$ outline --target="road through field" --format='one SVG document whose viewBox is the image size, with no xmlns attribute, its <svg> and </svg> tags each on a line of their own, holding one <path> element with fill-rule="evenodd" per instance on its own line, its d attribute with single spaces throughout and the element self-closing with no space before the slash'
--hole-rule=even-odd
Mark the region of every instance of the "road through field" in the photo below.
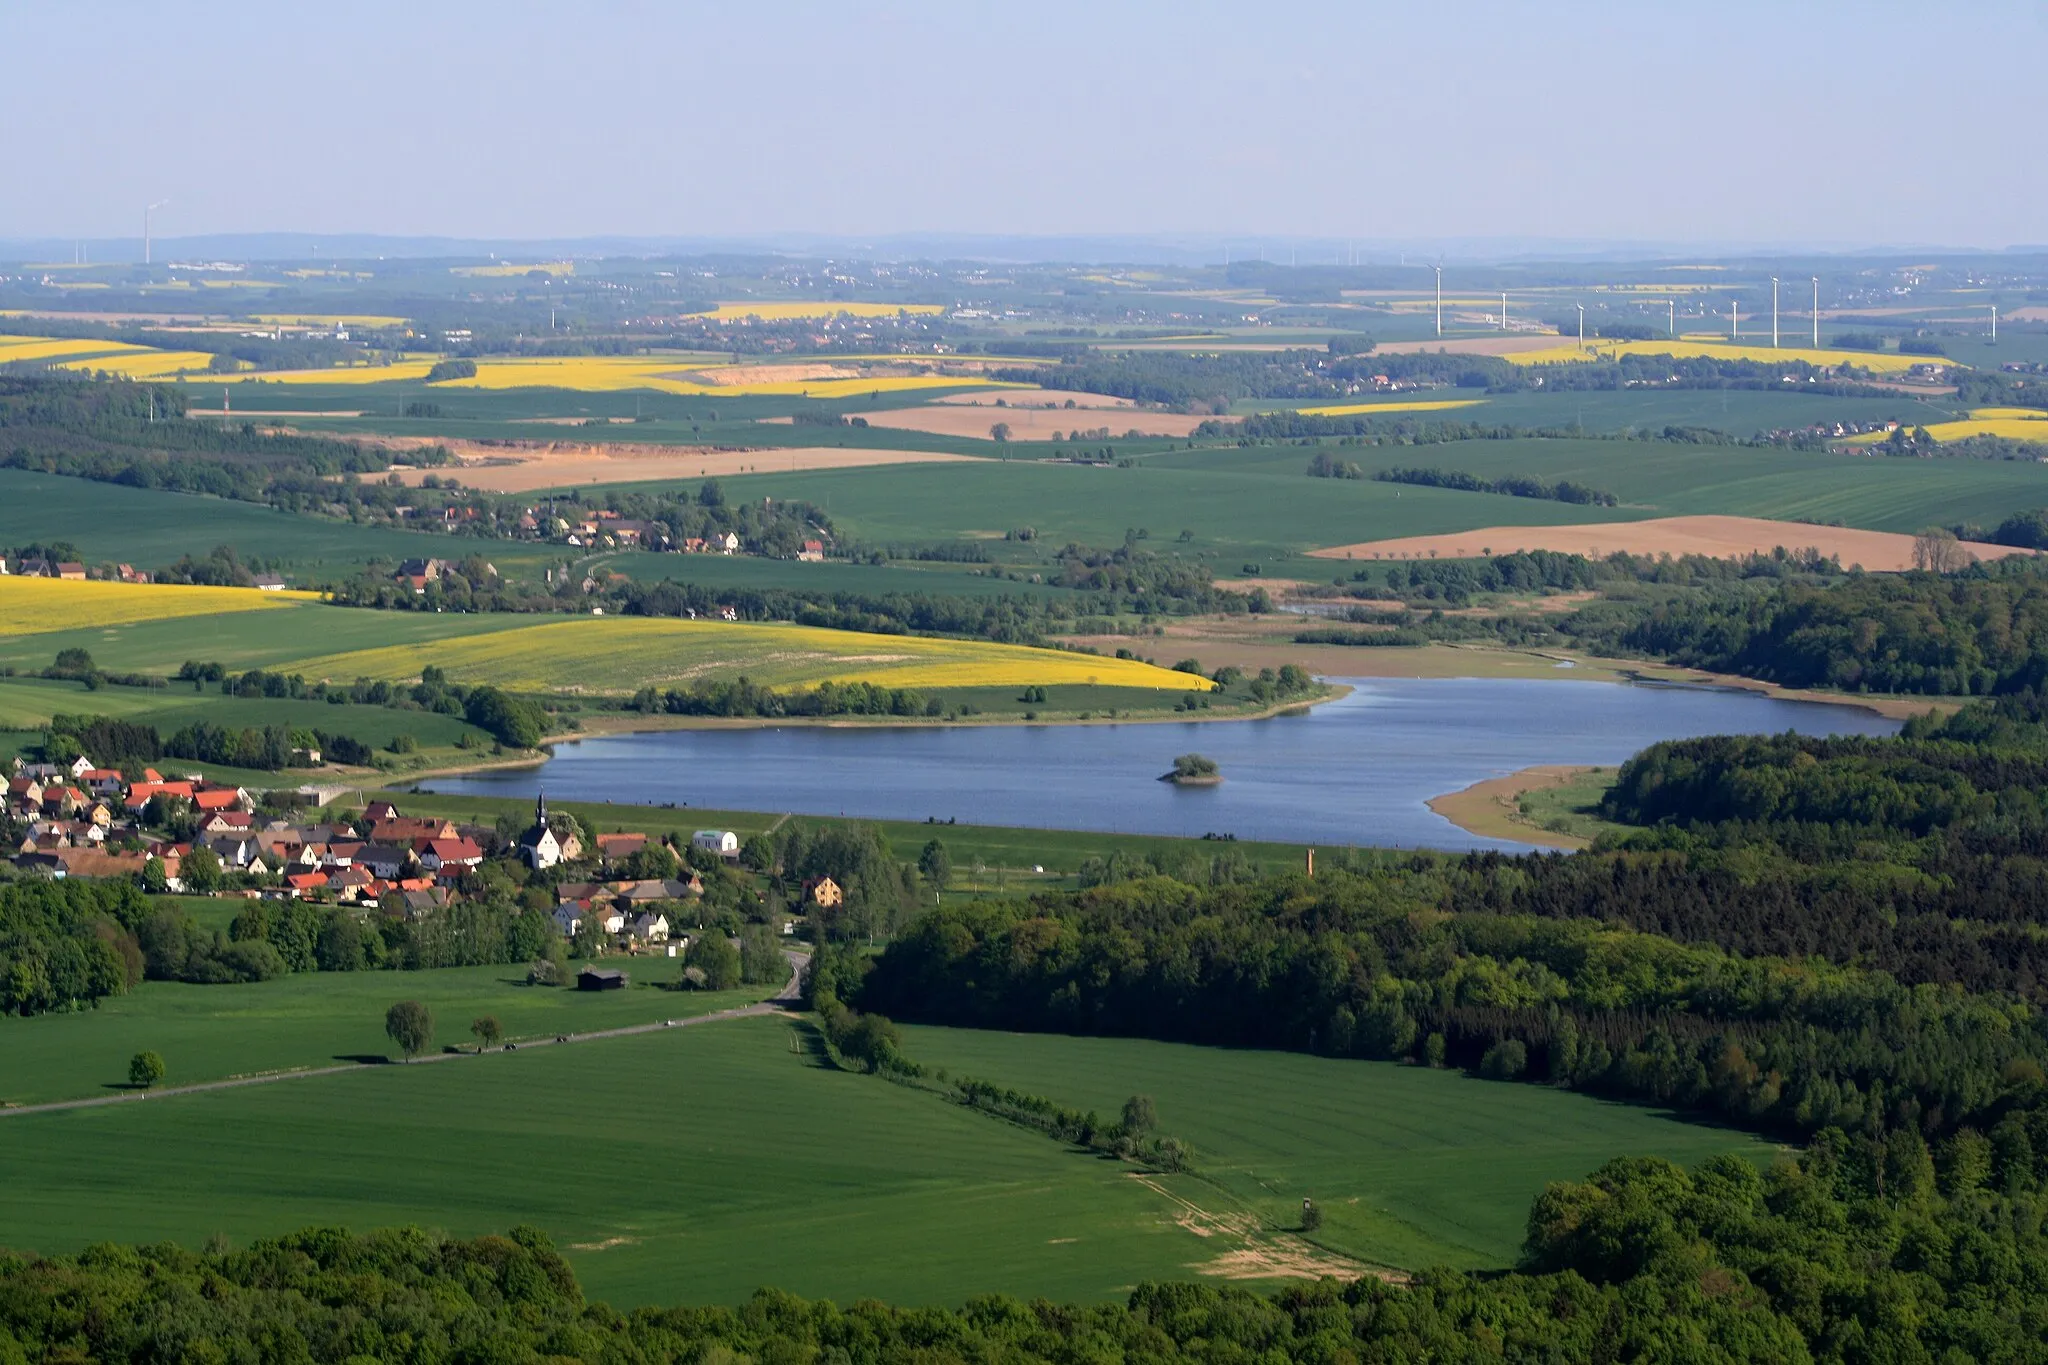
<svg viewBox="0 0 2048 1365">
<path fill-rule="evenodd" d="M 291 1070 L 105 1096 L 0 1108 L 0 1118 L 29 1114 L 93 1108 L 214 1091 L 222 1091 L 291 1080 L 337 1075 L 391 1064 L 387 1062 L 350 1062 L 339 1065 Z M 526 1047 L 590 1042 L 701 1024 L 776 1013 L 798 1001 L 802 969 L 809 955 L 784 949 L 792 974 L 778 994 L 755 1004 L 692 1017 L 569 1034 L 524 1043 Z M 456 1050 L 421 1057 L 408 1064 L 442 1062 L 482 1054 Z M 516 1050 L 521 1045 L 514 1042 L 494 1051 Z"/>
</svg>

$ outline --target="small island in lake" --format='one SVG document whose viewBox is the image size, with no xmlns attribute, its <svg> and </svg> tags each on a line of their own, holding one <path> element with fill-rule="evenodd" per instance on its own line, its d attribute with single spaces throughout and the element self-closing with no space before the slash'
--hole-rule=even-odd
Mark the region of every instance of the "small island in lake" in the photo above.
<svg viewBox="0 0 2048 1365">
<path fill-rule="evenodd" d="M 1178 756 L 1171 771 L 1161 775 L 1159 780 L 1183 786 L 1211 786 L 1220 784 L 1223 780 L 1217 762 L 1203 755 L 1191 753 Z"/>
</svg>

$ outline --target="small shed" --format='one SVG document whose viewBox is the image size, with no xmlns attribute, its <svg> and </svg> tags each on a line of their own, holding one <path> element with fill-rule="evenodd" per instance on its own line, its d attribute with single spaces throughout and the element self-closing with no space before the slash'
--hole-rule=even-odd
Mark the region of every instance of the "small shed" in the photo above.
<svg viewBox="0 0 2048 1365">
<path fill-rule="evenodd" d="M 577 984 L 579 990 L 590 991 L 621 989 L 628 985 L 628 975 L 622 970 L 585 967 L 578 973 Z"/>
</svg>

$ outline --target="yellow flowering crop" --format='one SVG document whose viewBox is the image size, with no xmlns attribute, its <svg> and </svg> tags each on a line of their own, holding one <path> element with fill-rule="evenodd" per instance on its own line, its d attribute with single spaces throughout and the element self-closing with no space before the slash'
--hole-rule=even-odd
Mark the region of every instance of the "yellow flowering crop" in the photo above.
<svg viewBox="0 0 2048 1365">
<path fill-rule="evenodd" d="M 1852 365 L 1878 373 L 1900 373 L 1923 363 L 1953 364 L 1938 357 L 1923 357 L 1881 352 L 1793 347 L 1773 348 L 1766 344 L 1694 341 L 1688 339 L 1620 342 L 1590 339 L 1582 351 L 1575 340 L 1563 340 L 1554 347 L 1512 353 L 1503 357 L 1512 363 L 1527 366 L 1637 356 L 1669 355 L 1680 359 L 1696 357 L 1765 362 L 1805 362 L 1818 366 Z"/>
<path fill-rule="evenodd" d="M 319 594 L 307 592 L 266 592 L 254 589 L 28 578 L 11 575 L 0 578 L 0 636 L 122 625 L 143 621 L 281 608 L 319 599 Z"/>
<path fill-rule="evenodd" d="M 783 625 L 757 625 L 658 618 L 621 617 L 572 619 L 432 642 L 396 645 L 309 659 L 284 666 L 285 670 L 333 680 L 414 678 L 427 664 L 438 665 L 456 682 L 493 684 L 524 691 L 624 694 L 645 686 L 682 686 L 696 679 L 745 677 L 772 687 L 812 686 L 823 681 L 859 681 L 910 688 L 1087 684 L 1160 690 L 1209 690 L 1212 682 L 1137 661 L 985 642 L 898 636 Z"/>
</svg>

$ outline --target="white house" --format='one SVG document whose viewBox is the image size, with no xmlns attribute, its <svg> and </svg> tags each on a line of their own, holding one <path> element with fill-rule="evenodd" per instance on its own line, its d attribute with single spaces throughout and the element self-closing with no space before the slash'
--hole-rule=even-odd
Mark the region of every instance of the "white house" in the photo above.
<svg viewBox="0 0 2048 1365">
<path fill-rule="evenodd" d="M 573 937 L 580 925 L 584 911 L 575 902 L 564 902 L 556 907 L 553 913 L 553 919 L 560 933 L 566 938 Z"/>
<path fill-rule="evenodd" d="M 521 838 L 516 851 L 535 870 L 554 866 L 563 861 L 565 854 L 560 842 L 549 826 L 544 794 L 537 799 L 535 822 Z"/>
<path fill-rule="evenodd" d="M 736 833 L 728 830 L 699 830 L 692 834 L 691 845 L 695 849 L 724 858 L 737 858 L 741 844 Z"/>
<path fill-rule="evenodd" d="M 643 912 L 634 919 L 631 927 L 633 936 L 642 941 L 653 943 L 666 941 L 670 933 L 670 926 L 665 916 L 654 912 Z"/>
</svg>

